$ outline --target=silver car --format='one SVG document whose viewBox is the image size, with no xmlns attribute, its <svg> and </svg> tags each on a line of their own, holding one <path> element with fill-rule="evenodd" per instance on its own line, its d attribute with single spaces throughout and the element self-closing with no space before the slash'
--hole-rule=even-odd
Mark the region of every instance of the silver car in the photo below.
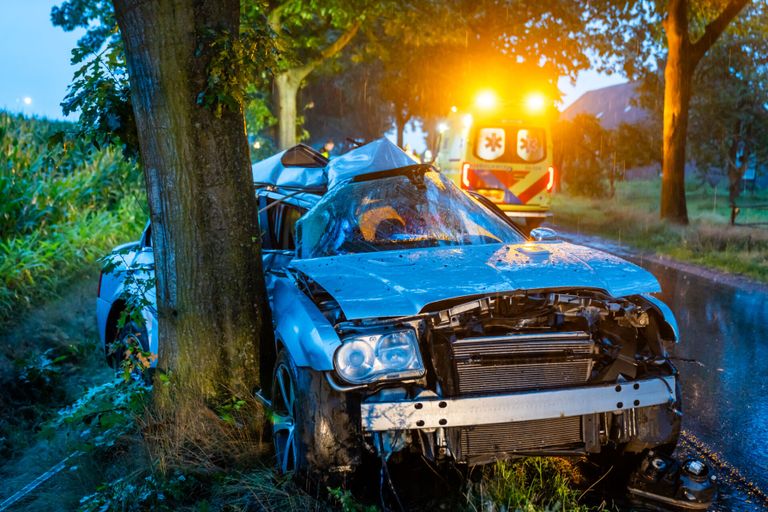
<svg viewBox="0 0 768 512">
<path fill-rule="evenodd" d="M 259 394 L 272 410 L 275 451 L 279 469 L 325 476 L 353 471 L 371 456 L 386 460 L 395 454 L 417 453 L 431 460 L 473 465 L 525 454 L 629 455 L 651 450 L 672 452 L 680 430 L 678 376 L 668 352 L 679 336 L 670 309 L 651 294 L 661 291 L 657 280 L 645 270 L 612 255 L 558 240 L 551 230 L 535 230 L 528 239 L 490 202 L 462 191 L 432 167 L 416 163 L 384 138 L 329 161 L 309 148 L 301 145 L 254 165 L 262 231 L 264 266 L 274 326 L 274 350 L 263 350 L 261 363 L 272 379 Z M 152 250 L 148 228 L 141 240 L 121 251 L 118 271 L 102 276 L 97 307 L 99 331 L 106 348 L 133 338 L 155 353 L 158 345 L 153 291 L 147 291 L 141 313 L 144 322 L 132 322 L 119 331 L 117 320 L 125 308 L 126 274 L 151 276 Z"/>
</svg>

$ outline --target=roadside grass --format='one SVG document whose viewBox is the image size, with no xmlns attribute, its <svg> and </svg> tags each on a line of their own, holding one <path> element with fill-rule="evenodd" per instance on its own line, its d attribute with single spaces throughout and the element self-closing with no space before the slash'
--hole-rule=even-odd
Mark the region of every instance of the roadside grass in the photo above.
<svg viewBox="0 0 768 512">
<path fill-rule="evenodd" d="M 553 222 L 575 232 L 599 235 L 641 250 L 652 252 L 679 260 L 768 282 L 768 210 L 744 209 L 737 219 L 736 227 L 729 224 L 731 211 L 727 199 L 727 191 L 689 182 L 687 195 L 690 226 L 677 226 L 659 220 L 660 179 L 645 181 L 619 182 L 614 198 L 592 199 L 561 193 L 555 196 L 553 203 Z M 752 204 L 768 204 L 768 191 L 745 193 L 740 202 Z"/>
<path fill-rule="evenodd" d="M 468 494 L 468 503 L 472 509 L 486 511 L 518 511 L 527 512 L 550 511 L 565 511 L 586 512 L 590 510 L 601 510 L 602 506 L 595 509 L 580 502 L 584 493 L 574 486 L 581 478 L 579 471 L 573 463 L 566 459 L 558 458 L 528 457 L 508 462 L 499 462 L 485 469 L 481 481 L 473 486 Z"/>
<path fill-rule="evenodd" d="M 134 162 L 125 160 L 117 148 L 98 148 L 68 137 L 69 123 L 32 119 L 0 112 L 0 326 L 6 326 L 16 316 L 31 305 L 51 297 L 77 274 L 87 268 L 94 268 L 97 259 L 118 243 L 136 239 L 147 217 L 141 176 Z"/>
</svg>

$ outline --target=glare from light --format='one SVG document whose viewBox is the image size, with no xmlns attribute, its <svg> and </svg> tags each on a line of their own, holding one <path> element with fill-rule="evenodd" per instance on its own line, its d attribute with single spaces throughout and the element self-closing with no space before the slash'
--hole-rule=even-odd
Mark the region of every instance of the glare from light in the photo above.
<svg viewBox="0 0 768 512">
<path fill-rule="evenodd" d="M 24 104 L 25 105 L 31 105 L 33 101 L 31 97 L 27 96 L 23 98 L 22 101 Z"/>
<path fill-rule="evenodd" d="M 443 122 L 442 122 L 437 125 L 437 127 L 438 133 L 442 134 L 446 132 L 449 128 L 447 123 Z"/>
<path fill-rule="evenodd" d="M 472 124 L 473 120 L 473 118 L 471 114 L 465 114 L 463 117 L 463 124 L 465 128 L 469 128 Z"/>
<path fill-rule="evenodd" d="M 539 93 L 531 93 L 526 97 L 525 102 L 526 107 L 530 112 L 534 113 L 541 112 L 545 109 L 546 105 L 546 99 L 543 94 Z"/>
<path fill-rule="evenodd" d="M 481 92 L 476 96 L 475 103 L 478 108 L 486 110 L 495 108 L 498 103 L 498 99 L 496 95 L 493 91 L 488 90 Z"/>
<path fill-rule="evenodd" d="M 259 149 L 261 148 L 261 144 L 260 141 L 255 141 L 253 145 L 253 148 L 258 150 Z"/>
<path fill-rule="evenodd" d="M 456 113 L 458 109 L 457 108 L 456 106 L 452 106 L 451 109 L 450 109 L 452 113 Z"/>
</svg>

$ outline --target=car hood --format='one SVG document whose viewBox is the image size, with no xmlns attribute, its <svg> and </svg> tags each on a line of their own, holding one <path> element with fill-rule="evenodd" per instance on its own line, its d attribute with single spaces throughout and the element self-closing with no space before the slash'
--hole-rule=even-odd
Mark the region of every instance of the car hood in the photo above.
<svg viewBox="0 0 768 512">
<path fill-rule="evenodd" d="M 348 320 L 375 317 L 391 317 L 417 314 L 429 303 L 447 299 L 518 290 L 581 288 L 600 289 L 615 297 L 658 292 L 661 288 L 654 276 L 638 266 L 604 252 L 563 242 L 550 243 L 498 244 L 430 248 L 354 254 L 320 258 L 292 260 L 291 266 L 314 280 L 335 298 Z"/>
</svg>

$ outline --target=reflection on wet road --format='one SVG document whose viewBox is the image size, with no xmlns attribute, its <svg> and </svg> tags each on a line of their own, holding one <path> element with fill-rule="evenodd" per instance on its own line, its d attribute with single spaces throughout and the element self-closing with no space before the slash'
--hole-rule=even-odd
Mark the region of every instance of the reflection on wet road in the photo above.
<svg viewBox="0 0 768 512">
<path fill-rule="evenodd" d="M 567 234 L 566 238 L 583 245 L 589 245 L 627 258 L 649 270 L 658 278 L 663 290 L 660 296 L 673 310 L 679 323 L 682 338 L 674 354 L 681 375 L 684 413 L 683 428 L 703 444 L 701 448 L 719 455 L 727 466 L 735 467 L 747 482 L 768 494 L 768 286 L 755 284 L 723 283 L 669 266 L 629 254 L 626 250 L 596 238 Z M 745 489 L 730 489 L 726 486 L 716 508 L 720 510 L 764 510 L 768 503 L 747 494 Z"/>
<path fill-rule="evenodd" d="M 747 290 L 724 284 L 655 263 L 639 262 L 656 275 L 662 286 L 661 298 L 673 309 L 680 325 L 682 339 L 675 351 L 683 385 L 684 428 L 738 469 L 747 479 L 761 489 L 768 491 L 768 355 L 768 291 L 757 288 Z"/>
</svg>

